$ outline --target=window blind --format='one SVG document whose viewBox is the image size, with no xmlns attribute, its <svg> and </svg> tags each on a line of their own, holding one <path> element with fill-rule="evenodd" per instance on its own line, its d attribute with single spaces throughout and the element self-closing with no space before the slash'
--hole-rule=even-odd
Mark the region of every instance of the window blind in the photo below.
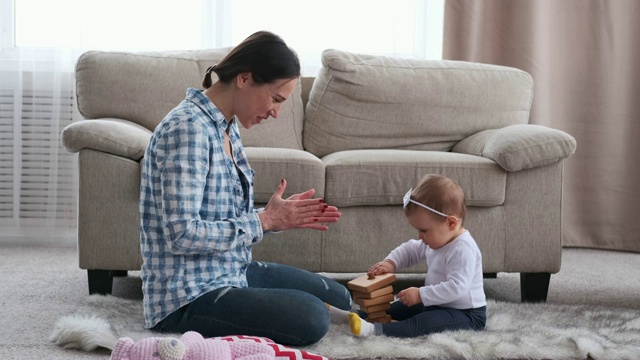
<svg viewBox="0 0 640 360">
<path fill-rule="evenodd" d="M 74 92 L 69 87 L 54 91 L 23 86 L 21 91 L 14 89 L 0 89 L 0 225 L 6 234 L 17 234 L 21 226 L 33 226 L 55 231 L 55 227 L 75 227 L 76 218 L 77 186 L 76 176 L 77 168 L 76 156 L 66 151 L 61 144 L 60 131 L 73 120 L 75 111 L 74 106 Z"/>
</svg>

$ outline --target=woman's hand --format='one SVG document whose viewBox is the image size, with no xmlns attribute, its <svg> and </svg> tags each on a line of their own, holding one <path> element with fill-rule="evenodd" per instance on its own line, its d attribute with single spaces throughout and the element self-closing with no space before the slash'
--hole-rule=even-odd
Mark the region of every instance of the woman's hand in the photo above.
<svg viewBox="0 0 640 360">
<path fill-rule="evenodd" d="M 323 199 L 312 199 L 311 197 L 315 194 L 315 190 L 311 189 L 303 193 L 293 195 L 286 199 L 281 198 L 286 188 L 286 180 L 282 179 L 281 183 L 272 196 L 263 211 L 258 214 L 264 231 L 279 231 L 294 228 L 306 228 L 320 230 L 328 230 L 328 226 L 322 224 L 337 222 L 341 215 L 337 208 L 329 205 L 325 204 Z"/>
<path fill-rule="evenodd" d="M 398 292 L 397 297 L 400 302 L 407 306 L 411 306 L 422 303 L 422 301 L 418 287 L 411 287 Z"/>
<path fill-rule="evenodd" d="M 391 273 L 395 272 L 396 268 L 396 265 L 392 261 L 387 259 L 387 260 L 382 261 L 375 264 L 367 271 L 368 275 L 370 273 L 376 275 L 381 275 L 387 273 Z"/>
</svg>

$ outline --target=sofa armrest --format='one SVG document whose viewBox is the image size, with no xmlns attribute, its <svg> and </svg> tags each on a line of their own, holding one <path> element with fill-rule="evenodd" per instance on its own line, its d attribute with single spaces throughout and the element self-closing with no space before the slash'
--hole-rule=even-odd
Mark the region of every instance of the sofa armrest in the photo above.
<svg viewBox="0 0 640 360">
<path fill-rule="evenodd" d="M 481 156 L 488 158 L 494 161 L 507 171 L 512 172 L 548 165 L 569 157 L 576 151 L 576 140 L 570 135 L 562 131 L 539 125 L 526 124 L 508 126 L 498 129 L 491 129 L 482 131 L 460 141 L 451 150 L 455 152 Z"/>
<path fill-rule="evenodd" d="M 125 157 L 136 161 L 140 160 L 143 156 L 152 134 L 151 131 L 135 123 L 126 120 L 111 118 L 84 120 L 75 122 L 65 127 L 62 132 L 62 144 L 68 151 L 74 153 L 86 148 L 97 150 L 103 152 Z"/>
</svg>

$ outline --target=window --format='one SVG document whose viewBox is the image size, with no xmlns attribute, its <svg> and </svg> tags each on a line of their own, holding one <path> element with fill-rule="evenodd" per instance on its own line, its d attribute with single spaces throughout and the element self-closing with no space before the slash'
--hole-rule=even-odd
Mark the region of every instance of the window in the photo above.
<svg viewBox="0 0 640 360">
<path fill-rule="evenodd" d="M 408 0 L 391 3 L 379 0 L 326 0 L 320 1 L 274 0 L 270 1 L 258 0 L 184 0 L 180 1 L 156 0 L 113 0 L 106 2 L 75 0 L 15 0 L 15 25 L 3 33 L 15 47 L 35 49 L 51 48 L 138 51 L 195 49 L 233 46 L 252 33 L 259 30 L 270 30 L 280 35 L 301 57 L 305 75 L 314 76 L 320 65 L 320 53 L 325 49 L 332 48 L 355 52 L 403 57 L 440 59 L 442 51 L 442 34 L 444 11 L 444 0 Z M 6 12 L 11 12 L 12 0 L 1 0 Z"/>
<path fill-rule="evenodd" d="M 196 49 L 201 47 L 201 39 L 203 19 L 201 15 L 203 0 L 160 1 L 144 0 L 111 0 L 107 1 L 63 0 L 50 1 L 44 0 L 15 0 L 15 43 L 16 47 L 39 48 L 68 48 L 134 51 Z"/>
</svg>

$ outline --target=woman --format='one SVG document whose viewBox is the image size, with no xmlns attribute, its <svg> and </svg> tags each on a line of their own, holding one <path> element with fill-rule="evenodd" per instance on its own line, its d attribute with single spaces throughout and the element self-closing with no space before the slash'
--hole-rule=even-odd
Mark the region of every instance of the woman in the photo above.
<svg viewBox="0 0 640 360">
<path fill-rule="evenodd" d="M 207 337 L 236 334 L 268 337 L 279 343 L 296 346 L 312 344 L 320 340 L 328 330 L 329 314 L 325 303 L 344 309 L 350 309 L 350 296 L 345 287 L 327 278 L 304 270 L 277 264 L 252 262 L 251 246 L 262 240 L 264 232 L 301 228 L 328 230 L 326 223 L 337 222 L 341 215 L 336 208 L 314 198 L 314 189 L 282 199 L 287 182 L 283 179 L 264 209 L 255 210 L 253 202 L 253 171 L 249 166 L 238 131 L 238 122 L 247 129 L 271 116 L 277 118 L 281 104 L 292 94 L 300 75 L 300 65 L 297 56 L 278 36 L 268 32 L 257 32 L 236 47 L 218 64 L 208 69 L 203 82 L 204 90 L 188 88 L 186 98 L 164 118 L 154 131 L 143 160 L 141 188 L 141 239 L 145 326 L 161 332 L 177 332 L 196 331 Z M 216 83 L 212 82 L 212 71 L 220 78 Z"/>
</svg>

